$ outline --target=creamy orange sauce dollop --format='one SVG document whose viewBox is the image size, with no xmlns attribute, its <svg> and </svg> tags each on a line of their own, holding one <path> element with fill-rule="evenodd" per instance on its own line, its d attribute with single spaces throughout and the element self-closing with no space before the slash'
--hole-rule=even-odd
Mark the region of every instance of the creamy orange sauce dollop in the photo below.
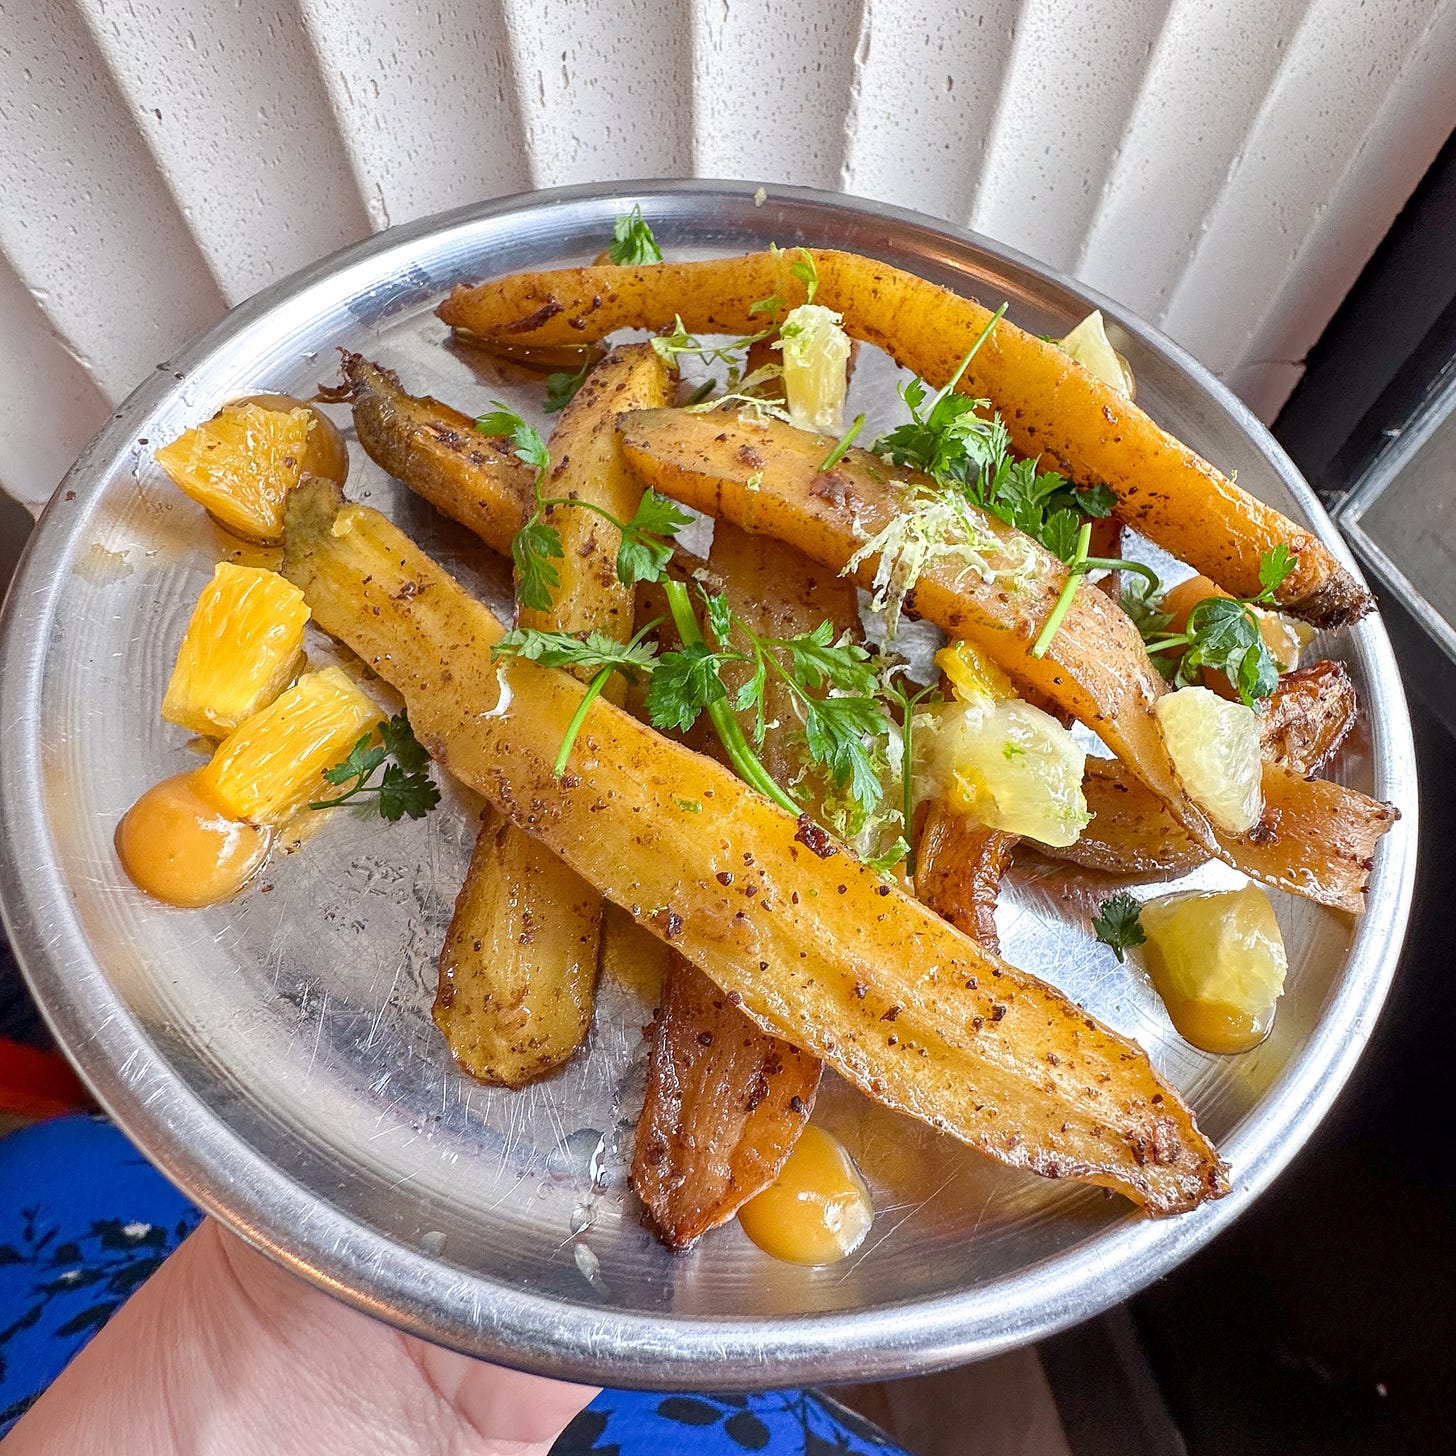
<svg viewBox="0 0 1456 1456">
<path fill-rule="evenodd" d="M 833 1135 L 812 1124 L 806 1127 L 774 1183 L 743 1206 L 737 1217 L 747 1236 L 766 1253 L 788 1262 L 811 1266 L 835 1263 L 851 1254 L 862 1243 L 874 1216 L 867 1186 L 845 1148 Z"/>
<path fill-rule="evenodd" d="M 116 831 L 116 849 L 127 874 L 141 890 L 169 904 L 190 908 L 217 903 L 235 894 L 261 866 L 272 843 L 269 829 L 228 818 L 198 790 L 196 771 L 173 776 L 148 789 L 124 816 Z"/>
</svg>

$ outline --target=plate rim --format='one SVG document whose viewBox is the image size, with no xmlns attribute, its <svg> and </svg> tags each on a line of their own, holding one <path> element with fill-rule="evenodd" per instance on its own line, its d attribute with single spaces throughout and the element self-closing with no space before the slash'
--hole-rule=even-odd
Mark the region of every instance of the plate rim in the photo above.
<svg viewBox="0 0 1456 1456">
<path fill-rule="evenodd" d="M 280 1235 L 317 1215 L 316 1196 L 250 1148 L 169 1067 L 110 986 L 67 902 L 39 784 L 39 703 L 48 632 L 66 577 L 57 570 L 72 537 L 64 507 L 96 495 L 136 437 L 130 422 L 158 407 L 196 367 L 279 306 L 352 266 L 482 222 L 569 205 L 610 212 L 656 199 L 752 200 L 755 182 L 675 179 L 594 183 L 508 195 L 403 224 L 357 242 L 269 286 L 236 307 L 137 386 L 83 451 L 42 512 L 13 578 L 0 619 L 0 724 L 12 749 L 0 762 L 0 909 L 16 958 L 57 1040 L 101 1105 L 184 1193 L 272 1258 L 355 1306 L 412 1333 L 500 1363 L 555 1377 L 666 1389 L 752 1387 L 911 1374 L 1003 1352 L 1091 1317 L 1168 1272 L 1242 1214 L 1294 1157 L 1343 1087 L 1368 1039 L 1395 972 L 1413 897 L 1417 816 L 1414 749 L 1403 687 L 1383 624 L 1375 617 L 1352 628 L 1371 667 L 1370 712 L 1380 709 L 1373 764 L 1378 791 L 1400 802 L 1403 818 L 1378 850 L 1368 910 L 1312 1036 L 1269 1087 L 1259 1107 L 1280 1112 L 1279 1126 L 1232 1135 L 1240 1176 L 1231 1195 L 1172 1221 L 1126 1220 L 1098 1236 L 1099 1289 L 1091 1298 L 1077 1266 L 1088 1250 L 1083 1242 L 972 1291 L 828 1314 L 718 1318 L 616 1310 L 542 1294 L 448 1266 L 332 1208 L 328 1247 L 299 1250 Z M 1040 282 L 1096 306 L 1213 399 L 1291 490 L 1318 535 L 1358 574 L 1353 555 L 1293 463 L 1242 402 L 1178 346 L 1107 298 L 1012 248 L 908 209 L 816 189 L 763 184 L 774 201 L 873 218 L 1034 274 Z M 446 1286 L 455 1318 L 440 1324 Z"/>
</svg>

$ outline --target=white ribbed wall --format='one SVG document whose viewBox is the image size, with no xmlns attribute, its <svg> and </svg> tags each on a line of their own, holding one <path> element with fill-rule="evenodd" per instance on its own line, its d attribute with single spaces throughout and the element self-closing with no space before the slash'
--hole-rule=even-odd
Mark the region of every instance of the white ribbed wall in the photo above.
<svg viewBox="0 0 1456 1456">
<path fill-rule="evenodd" d="M 0 487 L 39 503 L 109 407 L 182 341 L 262 285 L 371 230 L 481 198 L 535 186 L 639 176 L 736 176 L 837 188 L 910 206 L 975 228 L 1081 277 L 1162 326 L 1270 417 L 1298 377 L 1301 359 L 1456 121 L 1456 0 L 989 0 L 976 6 L 921 0 L 437 0 L 433 6 L 350 0 L 0 0 Z"/>
</svg>

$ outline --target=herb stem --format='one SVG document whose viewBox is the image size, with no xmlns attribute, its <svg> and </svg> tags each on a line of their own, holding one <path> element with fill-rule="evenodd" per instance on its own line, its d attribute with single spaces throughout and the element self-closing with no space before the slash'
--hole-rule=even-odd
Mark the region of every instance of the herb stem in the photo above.
<svg viewBox="0 0 1456 1456">
<path fill-rule="evenodd" d="M 1145 643 L 1145 653 L 1150 656 L 1159 653 L 1170 651 L 1180 647 L 1186 647 L 1190 645 L 1191 638 L 1186 633 L 1155 639 Z"/>
<path fill-rule="evenodd" d="M 946 398 L 959 383 L 975 354 L 989 336 L 995 325 L 1005 314 L 1007 305 L 1004 301 L 992 315 L 961 361 L 955 372 L 945 386 L 936 394 L 926 412 L 927 417 L 942 400 Z"/>
<path fill-rule="evenodd" d="M 800 807 L 777 785 L 753 751 L 727 699 L 721 698 L 707 706 L 708 715 L 718 737 L 733 766 L 744 781 L 796 817 L 801 813 Z M 686 586 L 681 582 L 666 577 L 662 583 L 676 628 L 685 647 L 706 644 Z"/>
<path fill-rule="evenodd" d="M 860 413 L 848 429 L 817 468 L 821 473 L 829 470 L 842 459 L 861 432 L 866 421 L 866 414 Z"/>
<path fill-rule="evenodd" d="M 1087 552 L 1090 541 L 1092 526 L 1090 521 L 1084 523 L 1079 532 L 1076 548 L 1071 561 L 1068 565 L 1068 575 L 1055 604 L 1031 649 L 1030 656 L 1039 659 L 1045 655 L 1070 608 L 1078 585 L 1087 568 Z"/>
<path fill-rule="evenodd" d="M 913 882 L 916 865 L 914 839 L 912 831 L 914 807 L 913 774 L 914 703 L 906 698 L 901 731 L 902 748 L 901 757 L 902 802 L 901 806 L 902 834 L 906 847 L 906 873 Z M 918 702 L 921 693 L 914 701 Z"/>
<path fill-rule="evenodd" d="M 1162 586 L 1161 580 L 1151 568 L 1142 563 L 1117 558 L 1087 557 L 1083 563 L 1085 570 L 1101 570 L 1130 572 L 1138 575 L 1148 582 L 1151 588 L 1156 591 Z"/>
<path fill-rule="evenodd" d="M 590 708 L 602 691 L 615 669 L 609 665 L 601 669 L 592 679 L 568 725 L 556 759 L 553 765 L 553 775 L 558 778 L 564 775 L 569 755 Z"/>
</svg>

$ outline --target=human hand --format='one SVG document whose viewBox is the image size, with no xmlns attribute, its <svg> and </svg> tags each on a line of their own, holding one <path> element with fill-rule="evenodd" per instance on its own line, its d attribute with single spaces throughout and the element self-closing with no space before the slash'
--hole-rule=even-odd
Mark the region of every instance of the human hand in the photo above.
<svg viewBox="0 0 1456 1456">
<path fill-rule="evenodd" d="M 4 1456 L 69 1456 L 102 1451 L 118 1456 L 358 1456 L 544 1456 L 557 1435 L 594 1394 L 592 1390 L 506 1370 L 426 1343 L 358 1312 L 283 1270 L 209 1220 L 196 1231 L 84 1349 L 2 1443 Z"/>
</svg>

